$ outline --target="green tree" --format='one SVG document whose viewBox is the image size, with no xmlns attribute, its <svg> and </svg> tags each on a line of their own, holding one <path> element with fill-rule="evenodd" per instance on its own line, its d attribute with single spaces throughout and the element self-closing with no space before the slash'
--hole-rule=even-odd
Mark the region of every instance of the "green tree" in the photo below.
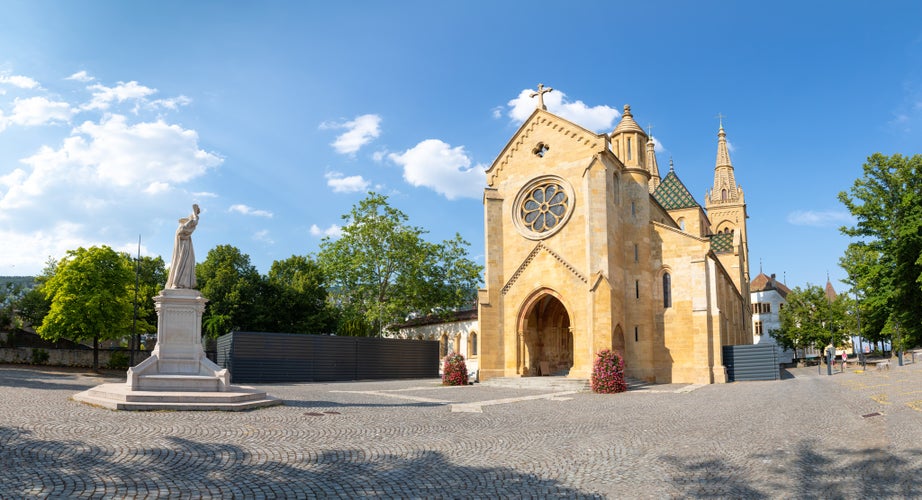
<svg viewBox="0 0 922 500">
<path fill-rule="evenodd" d="M 41 325 L 51 306 L 51 301 L 44 295 L 41 284 L 25 293 L 18 301 L 18 315 L 23 320 L 23 324 L 37 328 Z"/>
<path fill-rule="evenodd" d="M 273 262 L 260 294 L 259 315 L 259 329 L 263 331 L 297 333 L 329 333 L 335 330 L 335 317 L 327 302 L 327 294 L 324 284 L 324 278 L 318 262 L 303 256 L 292 256 L 287 259 Z"/>
<path fill-rule="evenodd" d="M 129 333 L 133 308 L 128 291 L 133 284 L 133 275 L 130 261 L 107 246 L 72 249 L 58 264 L 54 275 L 42 285 L 43 292 L 51 304 L 49 311 L 38 331 L 41 336 L 49 340 L 68 338 L 80 341 L 92 339 L 94 348 L 93 369 L 98 370 L 98 348 L 100 339 L 119 339 Z"/>
<path fill-rule="evenodd" d="M 427 242 L 422 237 L 426 232 L 420 228 L 408 225 L 406 214 L 388 205 L 386 196 L 371 193 L 342 218 L 347 221 L 341 238 L 326 237 L 321 243 L 318 260 L 326 278 L 332 303 L 342 311 L 341 334 L 380 334 L 387 325 L 404 320 L 411 313 L 445 312 L 472 304 L 480 278 L 481 268 L 467 257 L 466 242 L 458 236 L 440 244 Z"/>
<path fill-rule="evenodd" d="M 25 288 L 22 284 L 12 281 L 8 281 L 4 283 L 0 283 L 0 331 L 9 330 L 17 320 L 15 311 L 18 307 L 18 303 L 25 292 Z"/>
<path fill-rule="evenodd" d="M 892 330 L 900 333 L 900 344 L 917 345 L 922 339 L 922 154 L 907 158 L 901 155 L 885 156 L 878 153 L 871 156 L 863 167 L 863 176 L 856 180 L 848 192 L 840 192 L 838 197 L 856 219 L 855 226 L 840 228 L 844 234 L 858 240 L 851 244 L 842 263 L 862 299 L 862 311 L 866 303 L 871 310 L 867 311 L 869 337 L 889 334 Z"/>
<path fill-rule="evenodd" d="M 49 257 L 41 273 L 34 278 L 35 285 L 19 299 L 18 306 L 19 316 L 23 321 L 23 323 L 37 329 L 41 325 L 51 306 L 51 302 L 46 296 L 42 289 L 44 284 L 48 282 L 54 275 L 57 269 L 58 264 L 57 260 Z"/>
<path fill-rule="evenodd" d="M 875 343 L 887 339 L 885 328 L 890 312 L 888 304 L 891 297 L 891 289 L 884 285 L 884 275 L 887 271 L 880 260 L 879 251 L 861 241 L 849 244 L 839 264 L 850 276 L 845 281 L 851 288 L 851 292 L 855 297 L 856 302 L 853 310 L 856 316 L 856 326 L 855 331 L 863 338 Z"/>
<path fill-rule="evenodd" d="M 167 279 L 168 271 L 161 256 L 153 257 L 143 256 L 138 259 L 125 254 L 126 258 L 132 261 L 134 278 L 131 288 L 131 295 L 136 311 L 131 329 L 136 336 L 129 348 L 133 350 L 141 348 L 140 335 L 156 333 L 158 319 L 153 298 L 158 295 L 165 285 Z M 131 352 L 131 361 L 135 353 Z"/>
<path fill-rule="evenodd" d="M 828 300 L 822 287 L 808 284 L 805 288 L 796 287 L 786 296 L 786 304 L 779 314 L 781 328 L 768 332 L 785 348 L 796 350 L 814 346 L 822 352 L 827 345 L 840 346 L 847 345 L 852 326 L 853 315 L 849 313 L 851 302 L 847 296 L 841 294 L 833 301 Z"/>
<path fill-rule="evenodd" d="M 262 288 L 260 275 L 250 261 L 250 257 L 231 245 L 219 245 L 208 252 L 206 260 L 196 265 L 196 276 L 200 292 L 209 301 L 203 316 L 203 328 L 206 335 L 215 338 L 231 331 L 254 329 L 258 324 L 258 312 L 259 294 Z"/>
</svg>

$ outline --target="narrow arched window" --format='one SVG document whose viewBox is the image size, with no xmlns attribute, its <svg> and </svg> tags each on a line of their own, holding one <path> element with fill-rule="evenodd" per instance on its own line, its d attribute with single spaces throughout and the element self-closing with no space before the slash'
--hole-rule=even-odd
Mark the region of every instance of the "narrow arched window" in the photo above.
<svg viewBox="0 0 922 500">
<path fill-rule="evenodd" d="M 671 277 L 669 273 L 664 273 L 663 278 L 663 298 L 664 308 L 670 308 L 672 304 L 671 303 Z"/>
<path fill-rule="evenodd" d="M 443 334 L 440 338 L 440 357 L 445 357 L 448 353 L 448 339 L 447 334 Z"/>
<path fill-rule="evenodd" d="M 469 357 L 478 356 L 477 348 L 478 350 L 477 340 L 477 336 L 476 332 L 471 332 L 469 339 L 470 346 L 469 353 Z"/>
<path fill-rule="evenodd" d="M 721 192 L 721 201 L 727 201 L 728 197 L 728 191 L 725 189 L 724 188 Z"/>
</svg>

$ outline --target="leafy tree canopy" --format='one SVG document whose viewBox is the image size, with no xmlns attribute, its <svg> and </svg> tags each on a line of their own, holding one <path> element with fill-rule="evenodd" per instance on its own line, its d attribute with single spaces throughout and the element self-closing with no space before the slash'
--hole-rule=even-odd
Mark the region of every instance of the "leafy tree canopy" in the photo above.
<svg viewBox="0 0 922 500">
<path fill-rule="evenodd" d="M 885 156 L 878 153 L 870 157 L 863 167 L 863 174 L 848 191 L 839 193 L 838 198 L 857 220 L 854 226 L 841 228 L 842 233 L 858 240 L 850 244 L 840 263 L 849 275 L 849 280 L 861 303 L 862 330 L 867 338 L 876 339 L 897 333 L 893 340 L 905 346 L 918 345 L 922 340 L 922 155 L 907 157 L 901 155 Z"/>
<path fill-rule="evenodd" d="M 411 313 L 446 312 L 473 304 L 482 268 L 468 258 L 467 243 L 459 236 L 438 244 L 424 241 L 424 229 L 408 225 L 408 218 L 404 213 L 388 204 L 386 196 L 371 193 L 343 217 L 346 222 L 341 238 L 326 237 L 321 244 L 318 261 L 327 280 L 331 302 L 341 310 L 343 320 L 340 325 L 340 334 L 380 334 L 387 325 L 402 321 Z"/>
<path fill-rule="evenodd" d="M 72 249 L 58 264 L 53 276 L 42 285 L 42 291 L 50 303 L 50 308 L 41 325 L 37 330 L 42 337 L 51 340 L 66 338 L 77 340 L 94 339 L 94 368 L 98 368 L 98 340 L 103 339 L 118 339 L 129 333 L 133 307 L 128 291 L 134 283 L 130 260 L 123 254 L 119 254 L 107 246 Z"/>
<path fill-rule="evenodd" d="M 262 278 L 248 256 L 232 245 L 219 245 L 209 251 L 205 260 L 196 266 L 196 276 L 199 289 L 208 302 L 203 318 L 203 328 L 206 334 L 213 338 L 235 330 L 257 329 L 257 304 Z"/>
<path fill-rule="evenodd" d="M 805 288 L 796 287 L 786 296 L 786 304 L 779 314 L 781 328 L 770 332 L 777 342 L 787 348 L 794 350 L 814 346 L 821 350 L 829 344 L 838 347 L 847 345 L 850 334 L 854 333 L 850 299 L 844 295 L 840 295 L 833 301 L 829 301 L 822 287 L 808 284 Z"/>
<path fill-rule="evenodd" d="M 264 284 L 261 296 L 260 319 L 260 330 L 274 332 L 301 333 L 333 333 L 336 323 L 334 313 L 327 303 L 327 292 L 324 286 L 324 278 L 319 264 L 309 257 L 293 255 L 287 259 L 273 262 Z"/>
</svg>

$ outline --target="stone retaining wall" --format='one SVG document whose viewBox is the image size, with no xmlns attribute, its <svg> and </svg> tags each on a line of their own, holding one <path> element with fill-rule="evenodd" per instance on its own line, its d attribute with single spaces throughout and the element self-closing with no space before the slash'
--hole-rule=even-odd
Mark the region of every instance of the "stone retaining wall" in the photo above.
<svg viewBox="0 0 922 500">
<path fill-rule="evenodd" d="M 49 354 L 49 359 L 43 364 L 54 366 L 83 367 L 93 367 L 93 349 L 69 349 L 39 348 Z M 20 347 L 18 348 L 0 348 L 0 363 L 28 364 L 32 363 L 33 347 Z M 118 351 L 106 349 L 99 349 L 99 367 L 107 367 L 113 352 L 129 352 L 122 350 Z M 150 353 L 146 351 L 135 352 L 135 364 L 139 363 L 149 357 Z"/>
</svg>

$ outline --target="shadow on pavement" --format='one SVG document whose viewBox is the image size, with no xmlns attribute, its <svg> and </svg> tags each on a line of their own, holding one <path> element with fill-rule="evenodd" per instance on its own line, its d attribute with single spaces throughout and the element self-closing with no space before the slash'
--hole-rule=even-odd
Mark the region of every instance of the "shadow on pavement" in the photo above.
<svg viewBox="0 0 922 500">
<path fill-rule="evenodd" d="M 384 453 L 342 449 L 271 450 L 269 455 L 282 454 L 291 463 L 283 463 L 266 455 L 256 455 L 236 445 L 199 442 L 167 436 L 168 445 L 144 447 L 114 453 L 77 441 L 43 441 L 31 439 L 27 431 L 0 427 L 0 498 L 19 498 L 33 496 L 60 498 L 92 493 L 94 497 L 132 497 L 141 496 L 253 498 L 358 497 L 362 496 L 427 498 L 440 497 L 517 497 L 603 498 L 564 486 L 556 481 L 502 467 L 464 467 L 452 463 L 440 452 L 421 451 L 410 458 Z"/>
<path fill-rule="evenodd" d="M 895 454 L 890 450 L 875 448 L 861 450 L 819 449 L 815 442 L 803 441 L 793 450 L 758 450 L 749 454 L 747 462 L 763 463 L 762 470 L 743 469 L 732 465 L 723 459 L 710 457 L 684 457 L 668 456 L 660 458 L 678 471 L 671 478 L 675 486 L 685 496 L 695 498 L 916 498 L 922 495 L 922 487 L 917 480 L 922 473 L 921 450 L 909 450 L 906 457 Z"/>
</svg>

